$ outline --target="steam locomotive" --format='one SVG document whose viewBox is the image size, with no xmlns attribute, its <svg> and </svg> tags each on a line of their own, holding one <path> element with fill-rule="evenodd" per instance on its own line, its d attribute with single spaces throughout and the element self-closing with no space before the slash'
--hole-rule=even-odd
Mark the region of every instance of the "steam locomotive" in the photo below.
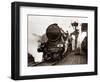
<svg viewBox="0 0 100 82">
<path fill-rule="evenodd" d="M 65 44 L 62 37 L 62 34 L 58 25 L 56 24 L 51 24 L 51 26 L 50 24 L 46 30 L 46 35 L 48 39 L 47 42 L 41 43 L 40 47 L 38 48 L 38 52 L 43 52 L 43 57 L 45 61 L 52 60 L 50 61 L 54 61 L 61 60 L 63 56 L 65 49 Z"/>
<path fill-rule="evenodd" d="M 43 59 L 46 61 L 50 61 L 48 60 L 53 61 L 58 61 L 62 59 L 65 55 L 66 53 L 70 51 L 71 53 L 72 49 L 72 39 L 69 35 L 69 38 L 68 35 L 64 36 L 64 31 L 62 34 L 63 29 L 62 31 L 61 29 L 56 23 L 54 24 L 49 25 L 47 29 L 46 30 L 47 41 L 42 43 L 41 44 L 37 50 L 39 52 L 43 52 Z M 81 46 L 83 47 L 81 49 L 85 52 L 87 53 L 87 37 L 85 37 L 84 40 L 83 39 Z M 67 50 L 65 50 L 66 43 L 65 43 L 67 40 Z"/>
</svg>

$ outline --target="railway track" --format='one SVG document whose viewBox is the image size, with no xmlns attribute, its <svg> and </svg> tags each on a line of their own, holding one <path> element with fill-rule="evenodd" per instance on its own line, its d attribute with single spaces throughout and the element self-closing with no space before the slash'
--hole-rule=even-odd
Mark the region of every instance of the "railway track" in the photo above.
<svg viewBox="0 0 100 82">
<path fill-rule="evenodd" d="M 50 62 L 46 61 L 41 62 L 32 64 L 30 65 L 32 66 L 51 66 L 56 65 L 59 61 Z"/>
</svg>

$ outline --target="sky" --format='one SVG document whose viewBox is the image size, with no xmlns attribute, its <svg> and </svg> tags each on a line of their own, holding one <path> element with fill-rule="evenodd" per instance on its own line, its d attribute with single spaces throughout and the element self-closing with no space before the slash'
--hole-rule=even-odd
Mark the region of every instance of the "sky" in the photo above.
<svg viewBox="0 0 100 82">
<path fill-rule="evenodd" d="M 28 15 L 28 34 L 35 33 L 33 34 L 42 35 L 46 32 L 46 29 L 50 24 L 57 23 L 59 27 L 61 27 L 64 31 L 68 30 L 70 32 L 74 31 L 73 30 L 73 28 L 68 28 L 71 27 L 71 23 L 75 21 L 76 21 L 80 24 L 83 23 L 87 23 L 88 22 L 88 18 L 81 17 L 77 17 L 65 16 L 67 17 L 59 16 L 50 16 L 36 15 Z"/>
</svg>

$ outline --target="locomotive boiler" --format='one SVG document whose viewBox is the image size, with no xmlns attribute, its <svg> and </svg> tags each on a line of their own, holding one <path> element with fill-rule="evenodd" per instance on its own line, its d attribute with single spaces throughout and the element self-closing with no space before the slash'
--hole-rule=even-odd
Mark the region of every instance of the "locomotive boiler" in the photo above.
<svg viewBox="0 0 100 82">
<path fill-rule="evenodd" d="M 38 52 L 43 52 L 43 59 L 46 61 L 50 60 L 51 61 L 56 61 L 61 60 L 64 54 L 65 48 L 65 44 L 63 40 L 62 34 L 60 28 L 57 24 L 52 24 L 48 26 L 46 30 L 47 41 L 42 43 L 41 44 L 39 48 L 38 47 Z"/>
</svg>

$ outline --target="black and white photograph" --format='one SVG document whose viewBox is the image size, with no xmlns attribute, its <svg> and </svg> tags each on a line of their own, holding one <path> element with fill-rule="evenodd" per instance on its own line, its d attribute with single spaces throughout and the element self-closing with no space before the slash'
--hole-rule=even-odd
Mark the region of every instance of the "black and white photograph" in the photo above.
<svg viewBox="0 0 100 82">
<path fill-rule="evenodd" d="M 33 79 L 46 78 L 65 77 L 80 76 L 93 75 L 97 75 L 97 7 L 89 6 L 70 5 L 52 4 L 39 3 L 23 2 L 13 2 L 12 5 L 12 56 L 12 64 L 11 62 L 12 68 L 12 76 L 11 74 L 12 79 L 18 80 L 23 79 Z"/>
<path fill-rule="evenodd" d="M 28 27 L 27 25 L 28 33 L 28 65 L 29 67 L 40 66 L 46 66 L 63 65 L 72 65 L 83 64 L 87 64 L 88 50 L 88 32 L 88 17 L 74 16 L 48 16 L 29 14 L 28 16 L 27 14 L 27 19 Z"/>
</svg>

